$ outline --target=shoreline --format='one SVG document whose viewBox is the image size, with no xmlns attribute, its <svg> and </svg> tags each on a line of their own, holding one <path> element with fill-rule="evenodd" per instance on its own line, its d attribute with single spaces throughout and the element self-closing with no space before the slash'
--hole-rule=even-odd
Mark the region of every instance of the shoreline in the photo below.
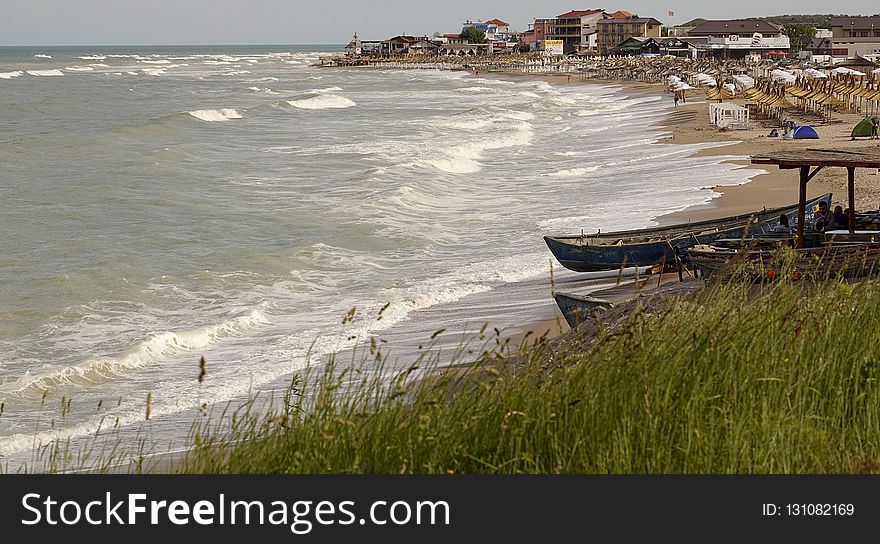
<svg viewBox="0 0 880 544">
<path fill-rule="evenodd" d="M 746 213 L 766 208 L 786 206 L 796 202 L 798 198 L 797 176 L 790 171 L 750 164 L 749 158 L 764 152 L 829 146 L 848 149 L 862 149 L 877 146 L 869 140 L 850 141 L 850 130 L 863 118 L 860 113 L 836 112 L 830 120 L 819 123 L 793 115 L 786 117 L 802 124 L 811 124 L 820 135 L 820 141 L 786 140 L 768 137 L 769 132 L 780 123 L 767 120 L 752 119 L 749 130 L 720 130 L 709 123 L 709 102 L 702 91 L 695 91 L 689 102 L 676 106 L 661 102 L 666 117 L 650 126 L 660 132 L 654 144 L 715 144 L 687 156 L 737 157 L 720 161 L 754 171 L 748 182 L 734 185 L 719 185 L 705 189 L 712 192 L 706 202 L 652 218 L 659 226 L 664 226 Z M 618 80 L 571 78 L 566 74 L 503 72 L 499 73 L 482 73 L 476 77 L 537 79 L 561 86 L 591 84 L 605 85 L 626 92 L 656 95 L 672 99 L 663 84 Z M 827 169 L 820 172 L 808 185 L 808 199 L 833 192 L 833 205 L 839 204 L 846 208 L 846 174 L 838 169 Z M 533 320 L 511 336 L 511 345 L 516 345 L 529 334 L 538 337 L 546 333 L 551 339 L 563 335 L 569 330 L 557 310 L 555 316 L 536 315 Z M 880 207 L 880 173 L 869 174 L 863 170 L 856 174 L 862 188 L 856 196 L 856 207 L 863 209 Z"/>
<path fill-rule="evenodd" d="M 702 91 L 693 91 L 690 101 L 677 107 L 667 102 L 661 106 L 666 113 L 666 118 L 650 126 L 667 134 L 658 136 L 655 144 L 715 144 L 711 147 L 699 150 L 688 156 L 735 156 L 740 158 L 728 159 L 721 162 L 756 171 L 747 183 L 735 185 L 720 185 L 707 189 L 715 193 L 708 202 L 652 218 L 661 225 L 666 225 L 727 216 L 767 208 L 789 205 L 797 200 L 797 177 L 790 172 L 751 164 L 749 157 L 763 153 L 791 149 L 818 148 L 829 147 L 858 150 L 878 147 L 878 143 L 867 140 L 850 140 L 850 130 L 864 118 L 861 113 L 835 112 L 830 120 L 817 122 L 795 112 L 785 117 L 801 124 L 811 124 L 821 138 L 817 141 L 770 138 L 766 135 L 782 123 L 752 119 L 749 130 L 720 130 L 709 123 L 709 104 Z M 484 74 L 488 77 L 507 76 L 544 80 L 559 85 L 598 84 L 617 88 L 623 91 L 659 96 L 672 99 L 664 84 L 609 79 L 569 78 L 567 74 L 507 72 Z M 846 206 L 846 176 L 838 169 L 829 169 L 819 173 L 808 185 L 808 196 L 812 197 L 831 192 L 835 194 L 834 202 Z M 857 170 L 857 180 L 862 182 L 856 197 L 857 206 L 862 209 L 880 208 L 880 176 Z M 742 98 L 729 101 L 742 105 Z"/>
</svg>

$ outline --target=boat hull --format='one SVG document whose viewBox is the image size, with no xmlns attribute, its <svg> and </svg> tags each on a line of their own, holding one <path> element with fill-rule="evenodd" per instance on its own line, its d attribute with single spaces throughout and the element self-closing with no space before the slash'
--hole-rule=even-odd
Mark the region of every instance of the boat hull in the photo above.
<svg viewBox="0 0 880 544">
<path fill-rule="evenodd" d="M 544 236 L 544 240 L 554 257 L 567 269 L 578 272 L 590 272 L 619 269 L 624 267 L 675 264 L 679 261 L 688 263 L 688 249 L 697 245 L 710 243 L 720 237 L 738 237 L 748 234 L 758 234 L 770 231 L 769 221 L 785 213 L 791 221 L 797 216 L 797 205 L 691 224 L 629 231 L 623 231 L 592 235 L 572 236 Z M 810 222 L 820 200 L 830 204 L 832 194 L 828 194 L 809 202 L 805 219 Z"/>
<path fill-rule="evenodd" d="M 605 300 L 586 296 L 559 293 L 555 293 L 554 298 L 560 310 L 569 326 L 574 330 L 580 324 L 590 319 L 597 312 L 612 307 L 611 303 Z"/>
<path fill-rule="evenodd" d="M 774 251 L 755 251 L 717 250 L 710 248 L 694 248 L 689 251 L 689 258 L 693 267 L 705 276 L 738 274 L 748 276 L 756 279 L 764 277 L 772 278 L 786 269 L 796 273 L 800 276 L 835 276 L 858 277 L 880 273 L 880 243 L 865 243 L 793 250 L 793 260 L 787 261 L 789 257 Z"/>
<path fill-rule="evenodd" d="M 544 239 L 556 259 L 567 269 L 579 272 L 587 272 L 607 270 L 638 266 L 651 266 L 665 262 L 675 263 L 675 250 L 668 242 L 650 242 L 638 244 L 626 244 L 617 246 L 569 244 L 545 235 Z"/>
</svg>

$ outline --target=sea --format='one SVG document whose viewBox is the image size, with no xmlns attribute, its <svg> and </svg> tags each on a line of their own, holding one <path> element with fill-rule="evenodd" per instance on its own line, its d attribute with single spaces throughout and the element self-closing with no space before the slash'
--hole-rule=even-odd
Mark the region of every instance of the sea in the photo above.
<svg viewBox="0 0 880 544">
<path fill-rule="evenodd" d="M 389 365 L 407 368 L 429 344 L 439 365 L 463 361 L 462 339 L 486 326 L 512 336 L 537 319 L 556 315 L 550 284 L 577 289 L 582 276 L 562 270 L 547 250 L 541 235 L 646 227 L 658 216 L 712 200 L 711 186 L 745 184 L 754 173 L 726 162 L 727 156 L 692 156 L 706 145 L 665 145 L 658 123 L 668 115 L 672 100 L 601 84 L 555 84 L 535 78 L 473 74 L 465 71 L 346 69 L 316 67 L 321 56 L 341 50 L 332 46 L 95 47 L 0 48 L 0 468 L 37 470 L 52 443 L 94 448 L 111 428 L 113 440 L 157 451 L 185 448 L 192 423 L 209 407 L 228 406 L 283 388 L 306 367 L 320 368 L 330 357 L 356 359 L 358 350 L 379 338 Z"/>
</svg>

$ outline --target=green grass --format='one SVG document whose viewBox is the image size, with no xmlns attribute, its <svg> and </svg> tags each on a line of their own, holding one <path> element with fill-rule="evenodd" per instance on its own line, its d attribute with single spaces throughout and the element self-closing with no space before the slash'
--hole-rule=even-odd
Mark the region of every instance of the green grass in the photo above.
<svg viewBox="0 0 880 544">
<path fill-rule="evenodd" d="M 288 473 L 809 473 L 875 472 L 880 468 L 880 284 L 874 279 L 850 284 L 838 280 L 818 283 L 780 281 L 762 286 L 740 283 L 714 283 L 690 300 L 669 299 L 633 310 L 622 326 L 605 329 L 587 348 L 575 333 L 552 345 L 541 340 L 523 350 L 517 361 L 503 349 L 485 350 L 475 370 L 463 378 L 454 372 L 443 378 L 419 379 L 410 370 L 390 379 L 379 370 L 389 366 L 374 342 L 369 362 L 345 373 L 332 366 L 320 376 L 297 377 L 281 408 L 268 413 L 237 412 L 225 427 L 195 428 L 192 451 L 175 468 L 183 472 Z M 489 345 L 501 345 L 500 338 L 489 336 Z"/>
</svg>

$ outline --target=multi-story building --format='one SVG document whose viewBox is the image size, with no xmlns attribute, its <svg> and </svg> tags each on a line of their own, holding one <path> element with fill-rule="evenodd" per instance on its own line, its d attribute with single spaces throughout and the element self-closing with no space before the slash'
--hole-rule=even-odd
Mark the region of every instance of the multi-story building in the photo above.
<svg viewBox="0 0 880 544">
<path fill-rule="evenodd" d="M 697 27 L 695 26 L 677 26 L 673 27 L 668 27 L 667 32 L 669 37 L 679 37 L 683 38 L 688 36 L 690 31 Z"/>
<path fill-rule="evenodd" d="M 495 41 L 497 39 L 501 39 L 506 32 L 502 33 L 499 28 L 498 24 L 491 22 L 496 20 L 482 22 L 480 21 L 474 22 L 469 20 L 462 24 L 462 32 L 469 28 L 474 28 L 484 33 L 489 42 Z M 504 22 L 505 30 L 508 25 Z"/>
<path fill-rule="evenodd" d="M 662 23 L 655 18 L 643 18 L 634 15 L 620 18 L 613 17 L 597 20 L 597 52 L 603 56 L 611 54 L 611 49 L 633 37 L 649 37 L 660 38 Z"/>
<path fill-rule="evenodd" d="M 868 17 L 832 17 L 831 21 L 832 39 L 831 47 L 834 56 L 845 56 L 849 57 L 862 56 L 874 56 L 880 54 L 880 14 Z"/>
<path fill-rule="evenodd" d="M 744 19 L 742 20 L 713 20 L 704 22 L 688 32 L 688 37 L 698 37 L 707 38 L 706 52 L 713 56 L 727 58 L 740 58 L 760 56 L 785 56 L 790 48 L 789 38 L 783 34 L 780 26 L 766 21 L 755 19 Z"/>
<path fill-rule="evenodd" d="M 781 35 L 782 31 L 780 26 L 769 22 L 757 19 L 744 19 L 742 20 L 712 20 L 706 21 L 690 30 L 687 34 L 692 37 L 699 37 L 722 38 L 732 35 L 751 36 L 755 33 L 759 33 L 768 38 L 777 37 Z"/>
<path fill-rule="evenodd" d="M 543 49 L 544 40 L 547 39 L 547 32 L 552 23 L 553 19 L 535 19 L 533 24 L 529 25 L 529 30 L 524 35 L 524 41 L 530 45 L 530 50 L 535 51 Z M 533 32 L 533 34 L 526 36 L 529 32 Z"/>
<path fill-rule="evenodd" d="M 559 40 L 563 42 L 564 48 L 566 54 L 596 49 L 596 36 L 597 30 L 596 23 L 605 17 L 604 10 L 600 9 L 593 9 L 589 10 L 575 10 L 559 15 L 554 19 L 549 20 L 546 39 L 551 40 Z"/>
<path fill-rule="evenodd" d="M 421 53 L 426 54 L 436 53 L 437 45 L 428 36 L 417 37 L 406 35 L 399 35 L 378 43 L 378 53 L 384 55 L 404 55 Z"/>
<path fill-rule="evenodd" d="M 519 34 L 512 34 L 509 23 L 499 19 L 492 19 L 485 21 L 480 21 L 474 22 L 469 20 L 463 23 L 462 33 L 469 28 L 473 28 L 483 32 L 490 47 L 490 51 L 497 52 L 511 52 L 519 46 Z"/>
<path fill-rule="evenodd" d="M 831 29 L 833 38 L 880 38 L 880 15 L 872 16 L 848 17 L 831 17 Z"/>
<path fill-rule="evenodd" d="M 499 19 L 491 19 L 485 22 L 489 24 L 495 25 L 496 29 L 496 33 L 505 35 L 510 34 L 510 27 L 509 23 Z"/>
<path fill-rule="evenodd" d="M 380 49 L 380 53 L 384 55 L 399 55 L 408 53 L 410 45 L 417 42 L 418 38 L 406 35 L 398 35 L 381 42 Z"/>
</svg>

